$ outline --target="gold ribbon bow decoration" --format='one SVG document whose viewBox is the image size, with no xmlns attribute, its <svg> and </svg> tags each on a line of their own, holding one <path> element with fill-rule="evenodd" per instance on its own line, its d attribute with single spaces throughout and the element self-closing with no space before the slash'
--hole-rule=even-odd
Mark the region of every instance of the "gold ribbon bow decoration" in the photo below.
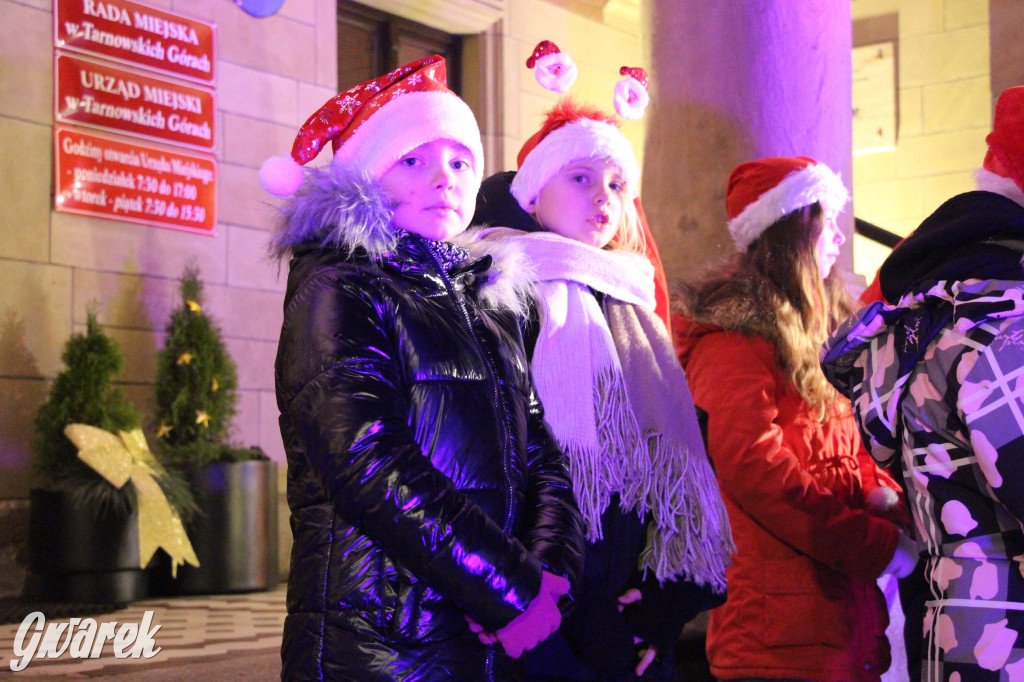
<svg viewBox="0 0 1024 682">
<path fill-rule="evenodd" d="M 63 432 L 79 448 L 78 457 L 119 490 L 130 479 L 137 492 L 140 568 L 145 568 L 159 546 L 170 555 L 172 562 L 172 575 L 176 578 L 177 566 L 187 563 L 198 568 L 199 562 L 179 516 L 169 503 L 156 478 L 166 473 L 150 451 L 141 428 L 129 432 L 119 431 L 117 435 L 99 428 L 83 424 L 69 424 Z"/>
</svg>

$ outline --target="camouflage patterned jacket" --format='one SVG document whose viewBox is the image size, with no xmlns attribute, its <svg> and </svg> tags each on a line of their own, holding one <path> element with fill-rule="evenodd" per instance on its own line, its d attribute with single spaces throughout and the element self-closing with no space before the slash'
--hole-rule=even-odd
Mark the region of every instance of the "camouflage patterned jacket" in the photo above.
<svg viewBox="0 0 1024 682">
<path fill-rule="evenodd" d="M 926 604 L 923 679 L 987 680 L 1020 679 L 1024 674 L 1024 457 L 1024 282 L 988 280 L 940 281 L 923 293 L 906 295 L 896 306 L 873 303 L 848 320 L 822 348 L 822 367 L 831 383 L 850 398 L 866 446 L 879 463 L 897 462 L 903 473 L 921 550 L 929 557 L 926 573 L 932 596 Z"/>
</svg>

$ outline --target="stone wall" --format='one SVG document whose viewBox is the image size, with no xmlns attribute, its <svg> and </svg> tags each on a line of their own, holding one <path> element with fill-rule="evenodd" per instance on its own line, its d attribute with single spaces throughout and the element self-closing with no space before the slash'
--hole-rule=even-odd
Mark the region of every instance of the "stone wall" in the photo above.
<svg viewBox="0 0 1024 682">
<path fill-rule="evenodd" d="M 854 46 L 882 41 L 894 41 L 896 58 L 897 133 L 895 150 L 854 155 L 853 191 L 855 215 L 904 237 L 947 198 L 974 188 L 972 173 L 981 165 L 986 149 L 984 139 L 991 126 L 993 94 L 990 84 L 990 50 L 989 5 L 988 0 L 853 0 Z M 854 264 L 857 272 L 870 278 L 889 251 L 859 236 L 854 240 Z M 1024 30 L 1024 11 L 1018 6 L 1016 15 L 1009 18 L 1017 26 L 1016 37 Z"/>
</svg>

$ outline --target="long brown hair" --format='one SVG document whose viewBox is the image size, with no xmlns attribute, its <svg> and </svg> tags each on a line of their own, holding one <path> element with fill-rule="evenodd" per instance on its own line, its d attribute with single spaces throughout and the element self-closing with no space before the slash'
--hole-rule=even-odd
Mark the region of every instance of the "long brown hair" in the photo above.
<svg viewBox="0 0 1024 682">
<path fill-rule="evenodd" d="M 686 306 L 692 318 L 711 321 L 744 333 L 764 335 L 777 346 L 777 363 L 821 421 L 826 421 L 838 396 L 819 369 L 818 350 L 829 335 L 853 310 L 845 288 L 834 271 L 822 280 L 814 246 L 824 226 L 822 207 L 817 203 L 792 212 L 773 224 L 743 252 L 735 255 L 729 263 L 726 274 L 703 282 L 690 289 Z"/>
</svg>

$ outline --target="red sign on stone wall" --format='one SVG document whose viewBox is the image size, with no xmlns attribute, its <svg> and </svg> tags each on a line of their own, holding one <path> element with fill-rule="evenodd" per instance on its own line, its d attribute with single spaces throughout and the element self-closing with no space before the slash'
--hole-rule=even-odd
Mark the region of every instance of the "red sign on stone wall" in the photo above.
<svg viewBox="0 0 1024 682">
<path fill-rule="evenodd" d="M 216 189 L 217 167 L 215 158 L 209 155 L 191 154 L 183 150 L 172 151 L 143 144 L 130 143 L 78 130 L 54 126 L 55 167 L 55 207 L 58 211 L 191 231 L 213 235 L 216 227 Z"/>
<path fill-rule="evenodd" d="M 54 45 L 58 47 L 100 55 L 207 83 L 215 82 L 215 25 L 195 20 L 128 0 L 54 0 Z"/>
<path fill-rule="evenodd" d="M 214 147 L 214 128 L 215 106 L 213 94 L 207 90 L 166 79 L 149 76 L 88 59 L 57 53 L 55 57 L 55 119 L 60 122 L 87 125 L 210 150 Z"/>
</svg>

